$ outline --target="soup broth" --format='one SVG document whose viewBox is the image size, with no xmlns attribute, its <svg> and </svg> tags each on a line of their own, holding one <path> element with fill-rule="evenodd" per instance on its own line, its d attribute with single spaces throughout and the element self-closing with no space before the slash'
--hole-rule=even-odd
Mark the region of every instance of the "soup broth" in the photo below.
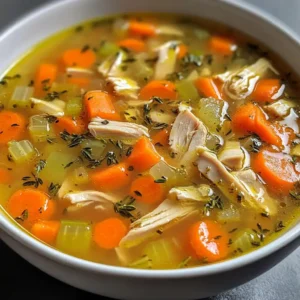
<svg viewBox="0 0 300 300">
<path fill-rule="evenodd" d="M 212 24 L 178 16 L 154 15 L 126 15 L 91 21 L 62 32 L 35 47 L 9 70 L 0 82 L 0 204 L 18 224 L 39 240 L 60 251 L 85 259 L 105 264 L 144 269 L 161 269 L 193 267 L 232 258 L 254 250 L 268 243 L 298 218 L 300 198 L 300 152 L 298 84 L 287 70 L 262 47 L 232 30 Z"/>
</svg>

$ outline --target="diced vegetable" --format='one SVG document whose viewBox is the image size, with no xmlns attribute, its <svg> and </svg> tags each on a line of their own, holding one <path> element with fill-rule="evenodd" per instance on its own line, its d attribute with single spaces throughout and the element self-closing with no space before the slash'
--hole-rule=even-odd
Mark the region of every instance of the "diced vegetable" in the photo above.
<svg viewBox="0 0 300 300">
<path fill-rule="evenodd" d="M 102 158 L 103 154 L 104 151 L 106 147 L 106 143 L 104 141 L 100 140 L 97 140 L 90 139 L 83 141 L 82 145 L 81 143 L 82 150 L 87 148 L 90 149 L 91 149 L 91 154 L 93 158 L 98 159 L 98 160 Z"/>
<path fill-rule="evenodd" d="M 130 35 L 134 35 L 148 37 L 156 35 L 156 28 L 153 24 L 145 22 L 141 22 L 133 20 L 132 19 L 129 23 L 128 31 Z"/>
<path fill-rule="evenodd" d="M 139 87 L 136 81 L 133 80 L 129 78 L 121 77 L 108 77 L 107 81 L 111 83 L 112 83 L 113 86 L 116 93 L 117 94 L 124 97 L 129 98 L 137 99 L 137 93 L 140 88 Z"/>
<path fill-rule="evenodd" d="M 62 220 L 61 225 L 56 241 L 56 246 L 58 250 L 74 255 L 81 257 L 84 257 L 88 252 L 90 248 L 92 239 L 92 229 L 89 223 L 78 221 L 70 221 Z"/>
<path fill-rule="evenodd" d="M 96 244 L 101 248 L 108 249 L 112 249 L 118 247 L 119 244 L 121 240 L 126 234 L 128 231 L 127 227 L 124 222 L 117 218 L 110 218 L 96 224 L 94 230 L 93 238 Z"/>
<path fill-rule="evenodd" d="M 83 107 L 83 105 L 81 97 L 75 97 L 71 98 L 67 101 L 65 109 L 65 114 L 68 116 L 74 117 L 78 116 L 82 113 Z"/>
<path fill-rule="evenodd" d="M 46 117 L 42 115 L 34 115 L 30 117 L 29 125 L 28 128 L 30 135 L 34 142 L 44 142 L 48 140 L 46 139 L 51 139 L 56 137 L 55 133 L 51 125 L 48 121 Z"/>
<path fill-rule="evenodd" d="M 0 114 L 0 128 L 1 132 L 0 137 L 0 145 L 2 145 L 6 144 L 10 141 L 17 140 L 19 140 L 23 134 L 25 130 L 26 125 L 26 121 L 24 117 L 21 114 L 9 111 L 1 111 Z"/>
<path fill-rule="evenodd" d="M 277 132 L 270 122 L 267 120 L 265 115 L 261 109 L 253 103 L 248 103 L 239 107 L 236 111 L 232 117 L 232 127 L 233 131 L 241 134 L 245 134 L 256 133 L 262 140 L 266 142 L 277 146 L 281 146 L 281 140 Z"/>
<path fill-rule="evenodd" d="M 63 181 L 66 175 L 68 170 L 67 166 L 71 163 L 77 160 L 77 156 L 71 153 L 63 152 L 52 152 L 47 158 L 46 162 L 46 166 L 44 168 L 40 173 L 40 176 L 50 182 L 53 182 L 61 184 Z"/>
<path fill-rule="evenodd" d="M 195 86 L 191 80 L 183 80 L 177 83 L 176 84 L 176 88 L 178 92 L 179 96 L 180 99 L 185 100 L 195 100 L 199 98 L 199 96 L 196 88 L 195 87 Z"/>
<path fill-rule="evenodd" d="M 102 75 L 106 77 L 109 76 L 113 76 L 120 77 L 124 76 L 124 72 L 122 71 L 121 66 L 122 62 L 126 59 L 127 55 L 124 51 L 118 51 L 117 53 L 107 57 L 100 65 L 98 68 L 98 72 Z"/>
<path fill-rule="evenodd" d="M 8 147 L 9 145 L 8 150 L 9 154 L 15 163 L 16 162 L 17 164 L 21 164 L 23 163 L 32 161 L 37 155 L 37 151 L 30 142 L 31 141 L 25 140 L 23 140 L 18 142 L 17 141 L 13 141 L 9 142 Z"/>
<path fill-rule="evenodd" d="M 147 85 L 142 88 L 140 94 L 140 98 L 144 100 L 148 100 L 154 97 L 160 97 L 161 99 L 176 100 L 177 98 L 177 94 L 176 87 L 172 82 L 163 80 L 156 80 L 149 82 Z"/>
<path fill-rule="evenodd" d="M 188 47 L 184 44 L 180 44 L 179 46 L 178 44 L 177 51 L 177 59 L 181 59 L 187 55 L 188 51 Z"/>
<path fill-rule="evenodd" d="M 126 186 L 130 183 L 131 179 L 131 173 L 132 172 L 128 171 L 128 166 L 124 163 L 119 163 L 121 164 L 114 165 L 101 170 L 96 171 L 90 175 L 90 179 L 92 183 L 95 187 L 96 188 L 103 191 L 111 191 L 118 190 Z"/>
<path fill-rule="evenodd" d="M 227 102 L 220 100 L 212 98 L 202 98 L 199 102 L 199 109 L 196 110 L 195 113 L 199 118 L 212 132 L 216 133 L 218 128 L 221 126 L 225 119 L 225 116 L 227 112 L 228 104 Z"/>
<path fill-rule="evenodd" d="M 273 149 L 264 148 L 256 155 L 253 161 L 253 167 L 256 172 L 261 176 L 271 190 L 279 192 L 284 194 L 288 194 L 293 188 L 294 184 L 300 180 L 300 174 L 295 170 L 295 166 L 292 162 L 291 156 L 272 150 Z"/>
<path fill-rule="evenodd" d="M 209 185 L 203 184 L 202 184 L 198 186 L 193 186 L 173 187 L 169 192 L 169 197 L 175 196 L 178 200 L 189 200 L 203 202 L 208 202 L 213 194 L 213 190 L 211 189 Z"/>
<path fill-rule="evenodd" d="M 254 247 L 256 247 L 260 245 L 260 240 L 255 232 L 252 231 L 254 230 L 248 229 L 244 230 L 241 230 L 234 235 L 233 242 L 230 247 L 230 249 L 237 251 L 247 252 L 248 251 Z"/>
<path fill-rule="evenodd" d="M 219 36 L 212 36 L 209 40 L 209 47 L 211 51 L 221 55 L 230 55 L 235 51 L 237 47 L 233 41 L 227 38 Z"/>
<path fill-rule="evenodd" d="M 118 37 L 123 37 L 127 34 L 129 25 L 129 23 L 127 19 L 117 18 L 113 24 L 113 34 L 114 34 Z"/>
<path fill-rule="evenodd" d="M 156 134 L 152 136 L 152 142 L 154 146 L 159 146 L 159 147 L 163 146 L 167 147 L 169 143 L 170 129 L 171 128 L 165 128 L 160 130 L 156 133 Z"/>
<path fill-rule="evenodd" d="M 60 226 L 60 222 L 58 221 L 51 221 L 39 220 L 38 222 L 34 223 L 34 224 L 31 229 L 31 233 L 37 238 L 48 244 L 52 245 L 55 243 L 59 230 Z"/>
<path fill-rule="evenodd" d="M 160 183 L 156 183 L 154 178 L 150 175 L 146 175 L 146 176 L 139 177 L 132 182 L 130 189 L 130 195 L 134 198 L 139 202 L 150 204 L 157 204 L 163 201 L 165 196 L 164 186 Z"/>
<path fill-rule="evenodd" d="M 51 218 L 55 211 L 56 206 L 54 201 L 49 199 L 48 195 L 41 191 L 31 188 L 26 189 L 22 189 L 17 191 L 10 197 L 6 207 L 9 214 L 27 228 L 30 228 L 36 221 L 41 220 L 47 220 Z"/>
<path fill-rule="evenodd" d="M 64 115 L 64 111 L 66 104 L 64 101 L 57 99 L 54 100 L 50 102 L 34 98 L 31 98 L 31 102 L 34 104 L 34 108 L 43 113 L 44 113 L 58 117 L 60 117 Z"/>
<path fill-rule="evenodd" d="M 139 269 L 152 269 L 152 261 L 149 257 L 145 255 L 145 256 L 142 257 L 142 258 L 135 261 L 129 264 L 128 267 Z"/>
<path fill-rule="evenodd" d="M 192 247 L 196 254 L 199 259 L 204 259 L 209 262 L 214 262 L 225 258 L 228 254 L 228 244 L 229 238 L 227 232 L 223 230 L 221 226 L 217 223 L 211 220 L 206 220 L 197 222 L 190 228 L 189 233 L 189 240 Z"/>
<path fill-rule="evenodd" d="M 283 100 L 279 100 L 269 105 L 264 106 L 264 110 L 268 113 L 269 113 L 275 116 L 276 117 L 284 117 L 289 114 L 291 108 L 293 108 L 297 105 L 293 102 L 288 100 L 281 99 Z"/>
<path fill-rule="evenodd" d="M 38 68 L 35 77 L 34 83 L 36 95 L 38 97 L 44 93 L 45 91 L 49 90 L 52 84 L 55 80 L 57 76 L 57 66 L 53 64 L 41 64 Z"/>
<path fill-rule="evenodd" d="M 157 26 L 156 32 L 158 33 L 156 34 L 163 35 L 178 36 L 182 36 L 184 35 L 183 31 L 179 29 L 179 28 L 174 25 L 159 25 L 161 26 Z"/>
<path fill-rule="evenodd" d="M 161 160 L 150 169 L 149 174 L 156 180 L 161 179 L 162 177 L 162 175 L 167 179 L 166 184 L 168 185 L 172 185 L 175 183 L 179 176 L 179 174 L 177 174 L 177 170 L 171 166 L 167 164 L 164 160 Z"/>
<path fill-rule="evenodd" d="M 81 49 L 71 49 L 67 50 L 63 53 L 62 60 L 65 66 L 68 67 L 74 67 L 89 68 L 94 64 L 96 60 L 96 56 L 94 51 L 90 50 L 89 48 L 85 49 Z"/>
<path fill-rule="evenodd" d="M 163 124 L 167 124 L 171 125 L 175 119 L 176 116 L 173 113 L 169 112 L 162 111 L 154 109 L 152 109 L 149 114 L 150 119 L 154 122 L 157 123 Z"/>
<path fill-rule="evenodd" d="M 259 102 L 271 102 L 277 99 L 282 95 L 284 91 L 285 85 L 282 85 L 279 79 L 262 79 L 257 82 L 253 92 L 252 92 L 251 96 L 254 101 Z"/>
<path fill-rule="evenodd" d="M 211 97 L 217 99 L 221 99 L 221 95 L 216 84 L 215 83 L 212 78 L 206 78 L 200 77 L 200 78 L 196 80 L 195 84 L 200 94 L 201 94 L 206 97 Z"/>
<path fill-rule="evenodd" d="M 217 217 L 218 222 L 228 223 L 229 222 L 239 222 L 241 219 L 240 213 L 238 209 L 232 205 L 230 205 L 230 207 L 219 211 L 218 210 Z"/>
<path fill-rule="evenodd" d="M 187 77 L 186 80 L 188 81 L 192 81 L 192 82 L 199 78 L 199 74 L 198 74 L 197 70 L 193 70 Z"/>
<path fill-rule="evenodd" d="M 155 69 L 154 78 L 156 80 L 161 80 L 165 79 L 167 75 L 173 73 L 175 70 L 176 61 L 177 57 L 177 43 L 173 44 L 169 42 L 160 47 L 158 59 Z"/>
<path fill-rule="evenodd" d="M 89 176 L 87 170 L 83 167 L 78 167 L 80 168 L 76 168 L 73 173 L 73 179 L 76 184 L 87 184 L 89 181 Z"/>
<path fill-rule="evenodd" d="M 178 245 L 175 240 L 171 239 L 160 239 L 155 241 L 154 241 L 147 244 L 143 251 L 143 254 L 151 260 L 152 266 L 153 268 L 158 269 L 173 268 L 179 264 L 181 258 L 180 257 L 178 250 Z"/>
<path fill-rule="evenodd" d="M 300 157 L 300 144 L 297 145 L 291 149 L 291 154 L 292 156 L 296 156 Z"/>
<path fill-rule="evenodd" d="M 120 120 L 120 116 L 116 111 L 112 101 L 112 97 L 106 92 L 104 92 L 99 90 L 97 91 L 89 91 L 89 92 L 85 94 L 84 101 L 88 116 L 90 120 L 96 117 L 100 117 L 104 119 L 113 120 Z"/>
<path fill-rule="evenodd" d="M 103 41 L 100 46 L 97 52 L 100 56 L 105 58 L 112 55 L 116 54 L 119 50 L 119 46 L 114 43 L 113 43 L 109 41 Z"/>
<path fill-rule="evenodd" d="M 34 89 L 33 87 L 23 86 L 17 86 L 15 89 L 9 102 L 9 107 L 12 108 L 22 107 L 21 108 L 29 107 L 31 102 L 30 99 L 33 95 L 34 93 Z"/>
<path fill-rule="evenodd" d="M 118 44 L 119 46 L 127 49 L 134 52 L 145 52 L 146 50 L 146 45 L 144 41 L 140 39 L 132 38 L 126 38 L 128 39 L 121 40 Z"/>
<path fill-rule="evenodd" d="M 224 145 L 218 154 L 218 157 L 221 162 L 233 170 L 238 170 L 242 168 L 243 166 L 245 156 L 243 151 L 241 148 L 240 142 L 236 141 L 226 141 Z"/>
<path fill-rule="evenodd" d="M 65 116 L 63 117 L 58 118 L 54 125 L 59 131 L 59 132 L 63 132 L 65 131 L 69 133 L 70 134 L 76 134 L 78 135 L 84 133 L 84 132 L 86 129 L 86 125 L 85 120 L 81 117 L 76 117 L 78 118 Z"/>
<path fill-rule="evenodd" d="M 128 165 L 135 167 L 133 168 L 139 172 L 142 172 L 148 170 L 161 160 L 161 158 L 150 141 L 147 137 L 141 137 L 135 145 L 130 155 L 127 160 Z"/>
</svg>

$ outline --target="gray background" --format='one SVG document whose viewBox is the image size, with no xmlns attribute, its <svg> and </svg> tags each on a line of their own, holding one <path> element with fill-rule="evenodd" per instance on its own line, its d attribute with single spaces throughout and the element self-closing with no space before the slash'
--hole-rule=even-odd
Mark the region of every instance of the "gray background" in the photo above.
<svg viewBox="0 0 300 300">
<path fill-rule="evenodd" d="M 0 241 L 0 295 L 0 299 L 6 300 L 27 298 L 48 300 L 53 299 L 83 299 L 87 300 L 104 299 L 78 290 L 63 284 L 39 271 L 35 268 L 19 257 Z M 267 273 L 244 285 L 207 300 L 300 300 L 300 248 L 291 255 Z M 296 31 L 300 34 L 300 0 L 248 0 L 248 2 L 257 5 L 273 14 L 285 22 Z M 41 4 L 49 2 L 51 0 L 0 0 L 0 30 L 7 26 L 17 18 L 29 10 Z"/>
</svg>

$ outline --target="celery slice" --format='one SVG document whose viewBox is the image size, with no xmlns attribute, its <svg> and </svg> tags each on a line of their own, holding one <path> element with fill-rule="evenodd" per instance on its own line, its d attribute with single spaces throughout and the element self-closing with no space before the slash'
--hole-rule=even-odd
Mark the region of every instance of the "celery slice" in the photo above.
<svg viewBox="0 0 300 300">
<path fill-rule="evenodd" d="M 179 94 L 181 100 L 195 100 L 199 98 L 199 95 L 197 90 L 193 82 L 191 81 L 186 80 L 182 80 L 176 84 L 176 88 Z"/>
<path fill-rule="evenodd" d="M 37 152 L 35 148 L 33 146 L 30 141 L 26 140 L 21 140 L 23 141 L 12 141 L 7 145 L 9 145 L 8 150 L 9 154 L 15 163 L 19 164 L 31 161 L 32 160 L 37 156 Z"/>
<path fill-rule="evenodd" d="M 81 113 L 83 109 L 83 106 L 81 97 L 74 97 L 70 99 L 69 99 L 66 105 L 65 112 L 67 116 L 79 116 Z"/>
<path fill-rule="evenodd" d="M 41 177 L 53 182 L 61 184 L 63 181 L 67 173 L 68 169 L 68 168 L 65 167 L 70 163 L 76 161 L 77 157 L 75 155 L 68 153 L 56 152 L 52 152 L 46 160 L 46 165 L 44 169 L 39 173 Z"/>
<path fill-rule="evenodd" d="M 34 88 L 33 87 L 23 86 L 17 86 L 15 89 L 9 102 L 9 107 L 11 108 L 20 107 L 22 108 L 30 106 L 30 99 L 33 95 L 34 91 Z"/>
<path fill-rule="evenodd" d="M 118 52 L 119 48 L 116 44 L 109 41 L 103 41 L 100 46 L 100 47 L 97 52 L 99 56 L 103 57 L 107 57 L 114 54 Z"/>
<path fill-rule="evenodd" d="M 250 229 L 245 229 L 247 230 L 242 230 L 236 233 L 232 240 L 233 240 L 233 242 L 230 247 L 232 249 L 235 251 L 244 252 L 246 252 L 253 248 L 255 246 L 259 246 L 260 244 L 260 240 L 256 233 L 252 230 Z"/>
<path fill-rule="evenodd" d="M 89 223 L 78 221 L 71 221 L 63 220 L 61 222 L 61 226 L 57 237 L 56 244 L 57 249 L 63 252 L 77 256 L 81 257 L 86 255 L 90 248 L 92 237 L 92 229 Z"/>
<path fill-rule="evenodd" d="M 170 268 L 178 266 L 180 262 L 180 257 L 179 253 L 180 247 L 177 245 L 176 240 L 172 239 L 173 240 L 167 239 L 160 239 L 155 241 L 154 241 L 147 244 L 143 251 L 144 256 L 145 255 L 151 260 L 153 268 L 157 269 L 166 268 Z"/>
<path fill-rule="evenodd" d="M 104 141 L 100 140 L 96 140 L 88 139 L 90 140 L 85 140 L 81 145 L 82 149 L 86 148 L 90 148 L 91 150 L 92 157 L 95 159 L 99 159 L 102 158 L 102 155 L 106 147 L 106 143 Z"/>
<path fill-rule="evenodd" d="M 220 222 L 239 222 L 240 220 L 240 214 L 238 210 L 232 205 L 230 207 L 222 210 L 218 211 L 217 216 L 217 220 Z"/>
<path fill-rule="evenodd" d="M 75 184 L 84 184 L 88 183 L 89 179 L 88 173 L 86 169 L 83 167 L 78 167 L 80 168 L 76 168 L 73 173 L 73 180 Z"/>
<path fill-rule="evenodd" d="M 129 267 L 139 269 L 151 269 L 152 267 L 152 262 L 150 258 L 146 255 L 143 256 L 143 257 L 135 261 L 130 264 L 129 263 Z"/>
<path fill-rule="evenodd" d="M 46 101 L 34 98 L 31 98 L 32 103 L 34 104 L 34 108 L 35 108 L 39 111 L 51 115 L 59 117 L 64 116 L 64 111 L 66 103 L 64 101 L 57 99 L 56 99 L 52 101 Z"/>
<path fill-rule="evenodd" d="M 55 138 L 56 136 L 54 131 L 51 125 L 45 117 L 46 116 L 36 115 L 35 115 L 30 117 L 29 125 L 28 129 L 31 137 L 34 141 L 35 142 L 44 142 L 48 139 Z"/>
</svg>

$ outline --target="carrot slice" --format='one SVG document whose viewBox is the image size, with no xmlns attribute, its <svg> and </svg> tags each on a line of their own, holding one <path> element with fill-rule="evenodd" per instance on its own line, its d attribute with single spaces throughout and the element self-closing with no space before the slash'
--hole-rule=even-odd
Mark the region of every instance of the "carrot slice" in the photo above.
<svg viewBox="0 0 300 300">
<path fill-rule="evenodd" d="M 267 187 L 274 191 L 282 193 L 288 195 L 289 191 L 293 189 L 294 184 L 300 180 L 300 174 L 295 170 L 295 166 L 293 165 L 292 160 L 290 156 L 273 150 L 272 149 L 264 148 L 254 157 L 253 162 L 253 168 L 263 179 L 267 183 Z"/>
<path fill-rule="evenodd" d="M 127 49 L 138 53 L 141 52 L 145 52 L 146 50 L 146 46 L 145 42 L 139 39 L 132 38 L 128 38 L 128 39 L 121 40 L 118 44 L 119 46 Z"/>
<path fill-rule="evenodd" d="M 86 127 L 86 125 L 82 117 L 75 118 L 64 116 L 65 117 L 58 118 L 57 122 L 54 124 L 55 126 L 60 132 L 66 130 L 68 133 L 73 134 L 81 134 L 85 131 Z"/>
<path fill-rule="evenodd" d="M 6 144 L 10 141 L 14 140 L 18 140 L 21 138 L 25 131 L 26 127 L 26 122 L 24 117 L 20 114 L 15 112 L 7 111 L 4 111 L 0 112 L 0 145 L 2 144 Z"/>
<path fill-rule="evenodd" d="M 281 94 L 277 95 L 282 86 L 280 80 L 276 79 L 262 79 L 257 82 L 257 83 L 253 92 L 252 95 L 253 100 L 259 102 L 271 102 L 275 100 L 281 96 Z M 283 89 L 282 92 L 283 94 Z"/>
<path fill-rule="evenodd" d="M 9 200 L 7 204 L 7 210 L 12 217 L 19 220 L 22 225 L 27 228 L 31 226 L 40 219 L 47 220 L 51 218 L 55 211 L 55 202 L 49 199 L 48 195 L 38 190 L 33 189 L 25 189 L 19 190 L 12 195 Z"/>
<path fill-rule="evenodd" d="M 108 249 L 112 249 L 118 247 L 119 244 L 122 238 L 126 235 L 128 231 L 128 227 L 124 224 L 124 222 L 117 218 L 110 218 L 96 224 L 94 228 L 94 233 L 93 238 L 96 244 L 101 248 Z"/>
<path fill-rule="evenodd" d="M 177 95 L 176 86 L 172 82 L 164 80 L 156 80 L 149 82 L 147 85 L 142 88 L 140 94 L 140 98 L 144 100 L 148 100 L 155 96 L 164 99 L 172 100 L 176 100 L 177 99 Z"/>
<path fill-rule="evenodd" d="M 139 172 L 143 172 L 150 169 L 153 166 L 161 160 L 159 159 L 161 159 L 159 155 L 156 151 L 153 145 L 147 137 L 141 137 L 135 145 L 130 156 L 128 157 L 127 161 L 128 165 L 129 165 L 133 166 L 135 170 Z"/>
<path fill-rule="evenodd" d="M 223 55 L 231 55 L 234 50 L 234 42 L 231 40 L 227 38 L 218 36 L 214 36 L 210 38 L 209 43 L 209 48 L 212 52 L 217 53 Z"/>
<path fill-rule="evenodd" d="M 262 140 L 266 142 L 277 146 L 281 146 L 282 142 L 278 134 L 275 129 L 266 118 L 266 117 L 262 111 L 259 107 L 251 103 L 247 103 L 247 104 L 240 107 L 235 112 L 232 117 L 232 127 L 235 132 L 242 134 L 256 133 Z"/>
<path fill-rule="evenodd" d="M 157 35 L 156 34 L 156 28 L 153 24 L 145 22 L 141 22 L 133 20 L 132 19 L 129 23 L 129 27 L 128 30 L 129 34 L 134 35 L 143 36 L 148 37 Z"/>
<path fill-rule="evenodd" d="M 137 201 L 149 204 L 157 204 L 163 201 L 164 200 L 165 192 L 162 184 L 154 182 L 154 178 L 150 175 L 140 177 L 134 180 L 132 183 L 130 190 L 130 195 L 136 199 Z"/>
<path fill-rule="evenodd" d="M 195 82 L 195 84 L 197 88 L 199 93 L 204 95 L 206 97 L 212 97 L 217 99 L 221 99 L 221 95 L 219 91 L 217 86 L 212 78 L 206 78 L 202 77 L 204 78 L 198 78 Z"/>
<path fill-rule="evenodd" d="M 177 57 L 178 59 L 182 59 L 188 52 L 188 47 L 184 44 L 180 44 L 178 47 Z"/>
<path fill-rule="evenodd" d="M 85 94 L 84 101 L 86 109 L 88 116 L 89 119 L 91 119 L 98 116 L 104 119 L 113 120 L 119 120 L 121 119 L 119 114 L 117 113 L 115 108 L 113 104 L 112 98 L 108 93 L 98 90 L 94 91 L 91 91 Z"/>
<path fill-rule="evenodd" d="M 196 254 L 199 259 L 204 259 L 208 262 L 214 262 L 225 258 L 228 254 L 228 242 L 229 238 L 227 232 L 223 230 L 219 224 L 211 220 L 206 220 L 197 222 L 190 228 L 189 233 L 189 239 L 190 243 Z"/>
<path fill-rule="evenodd" d="M 57 76 L 57 72 L 58 70 L 56 65 L 52 64 L 41 64 L 38 68 L 35 77 L 35 81 L 36 96 L 40 96 L 44 91 L 49 90 L 52 84 L 55 80 Z"/>
<path fill-rule="evenodd" d="M 53 245 L 55 242 L 60 226 L 60 222 L 58 221 L 53 221 L 39 220 L 38 222 L 34 223 L 31 229 L 31 233 L 37 238 L 43 241 L 48 244 Z"/>
<path fill-rule="evenodd" d="M 95 171 L 91 176 L 91 181 L 94 186 L 99 189 L 105 191 L 112 191 L 120 189 L 127 186 L 130 183 L 131 179 L 131 175 L 128 171 L 127 165 L 124 163 L 119 163 L 121 164 L 111 166 L 105 169 L 99 170 L 100 171 Z"/>
<path fill-rule="evenodd" d="M 169 142 L 169 140 L 170 128 L 165 128 L 159 131 L 152 137 L 152 141 L 153 145 L 158 146 L 168 146 Z"/>
<path fill-rule="evenodd" d="M 94 64 L 96 60 L 96 56 L 95 52 L 89 49 L 86 50 L 82 49 L 69 49 L 64 52 L 62 58 L 65 67 L 75 67 L 73 66 L 84 68 L 89 68 Z"/>
<path fill-rule="evenodd" d="M 0 184 L 8 184 L 12 183 L 13 178 L 12 173 L 12 172 L 7 169 L 8 168 L 0 167 Z"/>
</svg>

